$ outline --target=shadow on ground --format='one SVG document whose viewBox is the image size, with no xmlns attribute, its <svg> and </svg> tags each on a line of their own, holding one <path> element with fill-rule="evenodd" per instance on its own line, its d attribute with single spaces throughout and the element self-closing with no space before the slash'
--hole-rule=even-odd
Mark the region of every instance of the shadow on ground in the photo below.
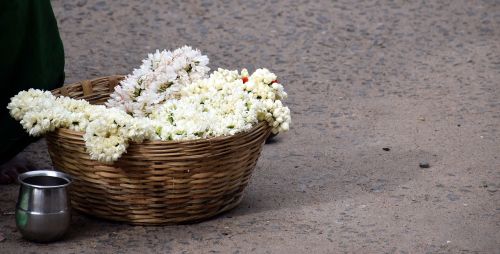
<svg viewBox="0 0 500 254">
<path fill-rule="evenodd" d="M 303 206 L 308 206 L 351 198 L 368 193 L 390 193 L 410 181 L 417 181 L 425 169 L 419 168 L 419 161 L 427 161 L 434 165 L 440 158 L 429 151 L 419 150 L 406 150 L 402 147 L 394 147 L 389 151 L 385 151 L 380 147 L 366 147 L 346 156 L 322 154 L 296 154 L 292 152 L 277 160 L 287 162 L 288 171 L 281 172 L 273 171 L 273 159 L 263 158 L 254 172 L 253 179 L 247 188 L 244 198 L 239 206 L 222 216 L 242 216 L 250 214 L 282 209 L 298 209 Z M 305 158 L 313 158 L 319 161 L 330 161 L 321 167 L 313 167 L 311 160 Z M 329 159 L 323 158 L 328 155 Z"/>
</svg>

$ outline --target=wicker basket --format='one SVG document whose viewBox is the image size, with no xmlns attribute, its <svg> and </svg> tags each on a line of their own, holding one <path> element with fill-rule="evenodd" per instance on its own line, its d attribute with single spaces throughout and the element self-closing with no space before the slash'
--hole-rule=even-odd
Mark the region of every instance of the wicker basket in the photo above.
<svg viewBox="0 0 500 254">
<path fill-rule="evenodd" d="M 202 140 L 175 142 L 150 141 L 139 144 L 131 144 L 124 155 L 112 165 L 106 165 L 90 159 L 85 149 L 82 133 L 64 129 L 58 129 L 46 136 L 50 155 L 55 168 L 70 174 L 73 178 L 73 183 L 70 189 L 72 207 L 84 213 L 98 217 L 135 224 L 147 225 L 176 224 L 203 220 L 235 207 L 241 200 L 243 191 L 248 183 L 261 151 L 264 142 L 271 132 L 266 123 L 260 123 L 249 131 L 227 137 L 221 137 Z M 85 99 L 94 104 L 103 104 L 123 76 L 110 76 L 64 86 L 52 92 L 56 95 L 63 95 L 80 99 Z"/>
</svg>

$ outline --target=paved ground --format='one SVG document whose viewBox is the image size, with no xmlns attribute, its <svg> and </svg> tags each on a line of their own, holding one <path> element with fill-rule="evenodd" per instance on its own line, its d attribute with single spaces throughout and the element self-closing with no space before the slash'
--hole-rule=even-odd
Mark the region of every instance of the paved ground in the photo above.
<svg viewBox="0 0 500 254">
<path fill-rule="evenodd" d="M 278 74 L 289 92 L 294 124 L 292 130 L 265 148 L 243 202 L 235 209 L 209 221 L 193 225 L 161 227 L 142 227 L 122 225 L 77 215 L 69 236 L 63 241 L 48 245 L 40 245 L 23 241 L 15 228 L 13 212 L 18 186 L 1 186 L 0 229 L 5 238 L 0 244 L 1 253 L 162 253 L 306 253 L 500 253 L 500 64 L 500 1 L 351 1 L 216 1 L 135 1 L 53 0 L 67 54 L 67 82 L 104 75 L 130 72 L 146 54 L 157 48 L 174 48 L 186 44 L 200 48 L 211 57 L 211 67 L 248 68 L 267 67 Z M 26 149 L 44 168 L 50 164 L 43 141 Z M 430 162 L 430 169 L 418 168 L 421 161 Z"/>
</svg>

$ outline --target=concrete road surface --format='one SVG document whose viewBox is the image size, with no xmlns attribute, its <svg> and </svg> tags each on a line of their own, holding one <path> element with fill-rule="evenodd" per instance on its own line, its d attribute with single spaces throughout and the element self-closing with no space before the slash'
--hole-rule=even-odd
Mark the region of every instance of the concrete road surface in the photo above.
<svg viewBox="0 0 500 254">
<path fill-rule="evenodd" d="M 42 245 L 24 241 L 16 230 L 13 213 L 18 189 L 18 185 L 0 186 L 0 253 L 433 253 L 500 253 L 500 2 L 492 0 L 409 1 L 405 0 L 380 1 L 328 0 L 306 1 L 142 1 L 53 0 L 53 5 L 65 46 L 67 83 L 105 75 L 130 73 L 148 53 L 158 49 L 173 49 L 186 44 L 199 48 L 210 57 L 210 68 L 268 68 L 275 72 L 288 91 L 293 123 L 292 129 L 265 147 L 242 203 L 235 209 L 205 222 L 191 225 L 156 227 L 129 226 L 79 215 L 74 216 L 71 231 L 63 241 Z M 25 150 L 43 168 L 51 167 L 44 140 Z M 429 164 L 430 168 L 419 168 L 421 162 Z"/>
</svg>

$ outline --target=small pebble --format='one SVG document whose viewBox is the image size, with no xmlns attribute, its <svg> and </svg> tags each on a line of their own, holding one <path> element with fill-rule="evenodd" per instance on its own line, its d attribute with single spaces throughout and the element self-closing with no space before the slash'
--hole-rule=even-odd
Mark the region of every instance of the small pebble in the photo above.
<svg viewBox="0 0 500 254">
<path fill-rule="evenodd" d="M 87 0 L 80 0 L 76 2 L 76 5 L 79 7 L 81 7 L 87 4 Z"/>
<path fill-rule="evenodd" d="M 392 150 L 388 147 L 381 148 L 385 151 L 388 151 Z"/>
<path fill-rule="evenodd" d="M 456 201 L 460 199 L 460 197 L 452 193 L 449 193 L 447 196 L 448 200 L 452 201 Z"/>
<path fill-rule="evenodd" d="M 431 165 L 427 162 L 423 161 L 424 162 L 420 162 L 419 165 L 420 168 L 429 168 L 430 166 Z"/>
</svg>

